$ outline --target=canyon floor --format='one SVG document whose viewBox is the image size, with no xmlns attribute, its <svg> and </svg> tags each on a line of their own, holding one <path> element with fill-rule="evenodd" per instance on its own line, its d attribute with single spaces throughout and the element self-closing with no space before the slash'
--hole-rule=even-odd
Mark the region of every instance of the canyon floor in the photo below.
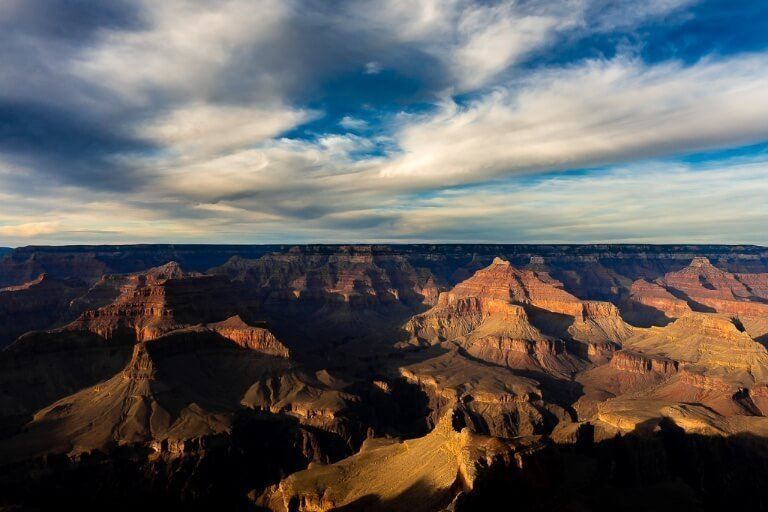
<svg viewBox="0 0 768 512">
<path fill-rule="evenodd" d="M 0 259 L 0 510 L 168 508 L 198 510 L 342 511 L 603 510 L 721 510 L 738 505 L 768 511 L 768 249 L 754 246 L 558 245 L 150 246 L 25 247 L 6 252 Z"/>
</svg>

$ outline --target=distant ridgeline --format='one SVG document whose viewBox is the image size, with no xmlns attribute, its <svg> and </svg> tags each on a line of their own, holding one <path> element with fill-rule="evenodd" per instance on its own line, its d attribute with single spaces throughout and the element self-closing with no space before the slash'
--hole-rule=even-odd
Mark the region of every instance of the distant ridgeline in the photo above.
<svg viewBox="0 0 768 512">
<path fill-rule="evenodd" d="M 718 267 L 731 272 L 768 272 L 768 248 L 749 245 L 659 245 L 637 244 L 628 245 L 596 244 L 589 245 L 473 244 L 335 245 L 200 245 L 154 244 L 149 245 L 57 246 L 30 246 L 7 250 L 0 247 L 0 287 L 23 284 L 45 273 L 56 278 L 77 278 L 92 284 L 104 275 L 137 272 L 175 261 L 186 271 L 204 272 L 227 263 L 233 258 L 237 260 L 254 260 L 269 254 L 293 255 L 297 258 L 312 257 L 332 257 L 336 255 L 382 258 L 402 257 L 415 267 L 427 269 L 451 285 L 467 277 L 466 270 L 471 272 L 487 265 L 498 255 L 516 266 L 565 273 L 581 270 L 585 266 L 607 270 L 633 280 L 639 278 L 657 278 L 667 272 L 681 269 L 697 256 L 705 257 Z M 589 299 L 594 290 L 581 290 L 586 292 Z"/>
</svg>

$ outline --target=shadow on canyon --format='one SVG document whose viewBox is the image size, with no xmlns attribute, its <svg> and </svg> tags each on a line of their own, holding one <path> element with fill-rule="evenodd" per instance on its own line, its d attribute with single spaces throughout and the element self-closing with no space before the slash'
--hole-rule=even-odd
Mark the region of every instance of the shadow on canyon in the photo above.
<svg viewBox="0 0 768 512">
<path fill-rule="evenodd" d="M 206 436 L 174 444 L 164 440 L 155 446 L 144 443 L 113 445 L 105 450 L 94 450 L 71 458 L 65 455 L 50 454 L 33 460 L 12 464 L 2 463 L 0 453 L 0 510 L 46 510 L 65 506 L 76 506 L 82 510 L 130 510 L 151 504 L 150 510 L 165 508 L 191 510 L 249 510 L 252 506 L 247 494 L 253 490 L 258 494 L 268 486 L 295 472 L 306 468 L 309 463 L 332 463 L 356 453 L 368 435 L 394 435 L 412 438 L 427 435 L 431 426 L 428 421 L 428 399 L 419 388 L 404 381 L 395 381 L 387 394 L 375 387 L 354 383 L 350 389 L 363 399 L 341 411 L 342 423 L 335 432 L 303 424 L 294 416 L 243 408 L 237 411 L 230 432 Z"/>
<path fill-rule="evenodd" d="M 681 511 L 718 511 L 732 509 L 767 510 L 768 498 L 764 491 L 768 478 L 768 439 L 749 435 L 722 437 L 687 434 L 669 420 L 639 425 L 635 431 L 625 436 L 594 442 L 590 427 L 582 428 L 578 442 L 571 445 L 548 444 L 544 449 L 522 456 L 522 468 L 495 461 L 485 468 L 471 491 L 460 492 L 447 509 L 449 496 L 436 494 L 429 500 L 429 484 L 423 480 L 415 482 L 394 499 L 382 500 L 377 495 L 366 495 L 345 506 L 333 509 L 338 512 L 362 512 L 448 510 L 459 512 L 502 510 L 541 512 L 549 511 L 582 512 L 586 511 L 605 512 L 619 510 L 632 512 Z"/>
<path fill-rule="evenodd" d="M 768 496 L 764 491 L 768 478 L 768 439 L 748 434 L 728 436 L 709 436 L 686 433 L 669 419 L 659 424 L 655 421 L 640 425 L 628 435 L 595 442 L 590 427 L 582 427 L 578 442 L 571 445 L 551 445 L 524 460 L 522 469 L 488 471 L 471 492 L 458 497 L 455 511 L 493 510 L 494 504 L 513 502 L 515 510 L 536 511 L 631 511 L 688 510 L 715 511 L 739 508 L 750 510 L 767 510 Z"/>
<path fill-rule="evenodd" d="M 708 436 L 686 433 L 669 420 L 640 425 L 633 433 L 595 442 L 590 425 L 581 428 L 574 444 L 556 444 L 546 439 L 542 448 L 515 456 L 517 463 L 496 459 L 481 469 L 473 490 L 461 492 L 448 509 L 458 512 L 513 509 L 523 511 L 624 511 L 692 510 L 711 511 L 731 509 L 766 510 L 768 506 L 768 439 L 752 435 Z M 30 465 L 0 469 L 0 504 L 30 510 L 76 506 L 82 510 L 130 510 L 141 507 L 199 510 L 258 510 L 249 498 L 293 472 L 303 469 L 311 459 L 329 462 L 350 454 L 340 437 L 299 424 L 292 418 L 244 412 L 231 434 L 212 436 L 183 446 L 181 456 L 171 458 L 155 457 L 148 448 L 125 446 L 84 455 L 76 462 L 64 456 L 50 455 Z M 432 493 L 427 482 L 417 481 L 391 501 L 370 494 L 335 510 L 347 512 L 439 510 L 448 505 L 452 494 Z"/>
</svg>

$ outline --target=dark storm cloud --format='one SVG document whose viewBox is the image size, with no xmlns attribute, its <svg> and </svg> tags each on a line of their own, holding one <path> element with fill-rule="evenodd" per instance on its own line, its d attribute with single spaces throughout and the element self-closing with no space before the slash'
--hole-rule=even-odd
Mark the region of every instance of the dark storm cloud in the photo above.
<svg viewBox="0 0 768 512">
<path fill-rule="evenodd" d="M 87 118 L 37 105 L 26 104 L 0 103 L 0 149 L 4 151 L 34 152 L 42 155 L 49 154 L 55 157 L 100 157 L 127 152 L 148 149 L 148 144 L 119 136 L 107 127 Z"/>
<path fill-rule="evenodd" d="M 126 189 L 135 187 L 137 178 L 128 167 L 114 162 L 116 156 L 149 151 L 153 146 L 147 142 L 122 136 L 99 122 L 71 112 L 55 110 L 49 107 L 37 105 L 0 102 L 0 152 L 6 159 L 45 175 L 54 181 L 98 189 Z"/>
<path fill-rule="evenodd" d="M 100 29 L 108 27 L 136 26 L 136 10 L 127 4 L 107 2 L 26 0 L 6 0 L 0 4 L 0 96 L 7 101 L 21 98 L 46 103 L 70 104 L 74 99 L 77 86 L 85 86 L 65 71 L 68 61 L 91 41 Z"/>
<path fill-rule="evenodd" d="M 106 30 L 138 30 L 143 27 L 142 12 L 135 2 L 119 0 L 102 1 L 92 0 L 6 0 L 0 3 L 0 68 L 0 95 L 9 98 L 33 98 L 42 103 L 68 104 L 76 103 L 78 95 L 90 92 L 94 87 L 74 77 L 67 69 L 71 59 L 94 42 L 96 38 Z"/>
<path fill-rule="evenodd" d="M 0 159 L 24 169 L 28 175 L 18 178 L 8 186 L 28 187 L 36 181 L 40 186 L 58 183 L 97 189 L 127 189 L 136 185 L 136 177 L 129 166 L 116 163 L 115 158 L 123 154 L 152 149 L 148 144 L 117 133 L 116 128 L 124 125 L 121 120 L 104 116 L 99 107 L 99 86 L 82 81 L 67 71 L 69 61 L 90 44 L 104 29 L 139 29 L 142 25 L 141 12 L 134 2 L 122 1 L 58 0 L 7 0 L 0 7 Z"/>
<path fill-rule="evenodd" d="M 5 38 L 20 34 L 45 39 L 58 39 L 76 42 L 80 42 L 90 39 L 99 29 L 139 29 L 143 23 L 142 14 L 136 3 L 128 0 L 5 0 L 0 8 L 0 27 Z"/>
<path fill-rule="evenodd" d="M 221 71 L 221 78 L 210 94 L 210 100 L 222 103 L 248 103 L 263 90 L 278 87 L 282 96 L 294 102 L 338 110 L 341 102 L 347 110 L 353 110 L 359 105 L 392 107 L 400 99 L 391 97 L 399 93 L 402 98 L 411 101 L 434 99 L 433 94 L 448 84 L 445 64 L 422 49 L 401 41 L 390 31 L 374 30 L 345 20 L 343 15 L 361 4 L 355 0 L 337 1 L 307 1 L 294 10 L 289 17 L 281 21 L 280 30 L 270 36 L 270 44 L 265 45 L 261 42 L 237 48 Z M 361 72 L 370 61 L 383 58 L 385 67 L 396 68 L 405 85 L 405 90 L 397 82 L 382 86 L 373 80 L 368 81 L 368 91 L 355 87 L 355 82 L 365 81 Z"/>
</svg>

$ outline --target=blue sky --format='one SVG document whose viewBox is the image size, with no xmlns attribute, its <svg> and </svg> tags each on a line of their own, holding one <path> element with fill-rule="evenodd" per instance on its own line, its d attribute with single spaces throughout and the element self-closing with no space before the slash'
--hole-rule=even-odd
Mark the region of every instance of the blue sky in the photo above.
<svg viewBox="0 0 768 512">
<path fill-rule="evenodd" d="M 161 242 L 271 243 L 276 242 L 707 242 L 768 244 L 768 5 L 765 1 L 627 0 L 290 0 L 166 1 L 5 0 L 0 11 L 0 245 Z"/>
</svg>

